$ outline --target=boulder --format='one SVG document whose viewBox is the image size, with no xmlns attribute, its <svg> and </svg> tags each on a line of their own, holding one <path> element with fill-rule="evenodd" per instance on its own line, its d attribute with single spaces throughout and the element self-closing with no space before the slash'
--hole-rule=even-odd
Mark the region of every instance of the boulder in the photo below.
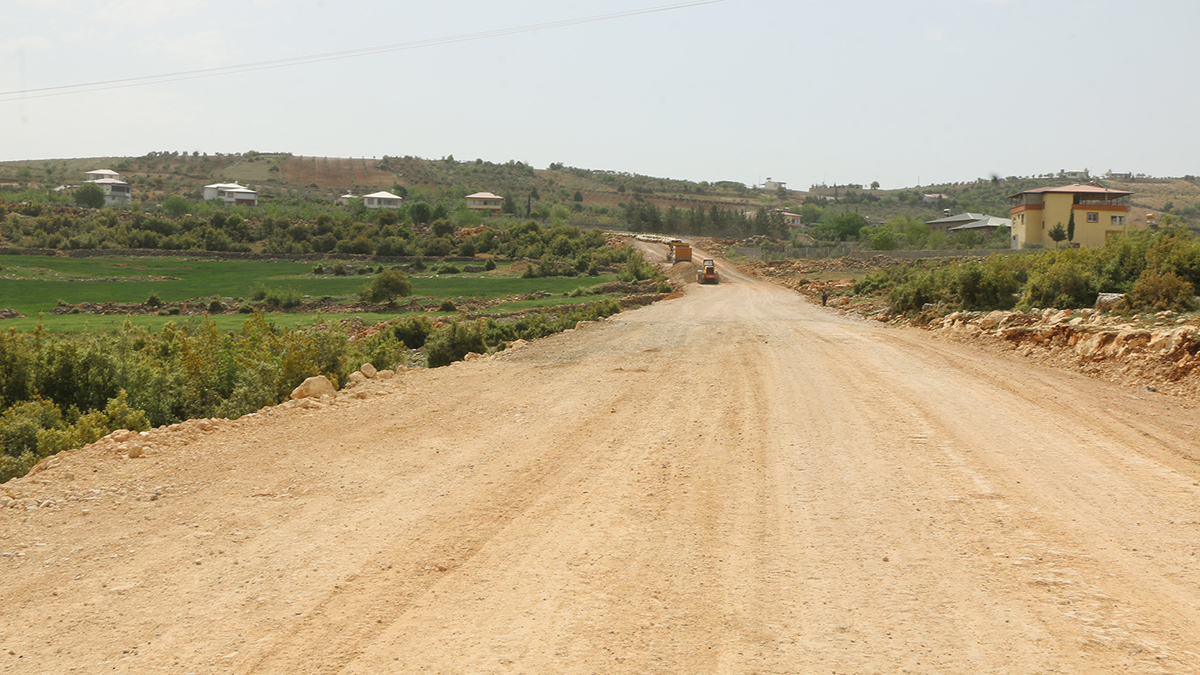
<svg viewBox="0 0 1200 675">
<path fill-rule="evenodd" d="M 327 378 L 323 375 L 319 375 L 308 378 L 292 391 L 290 399 L 316 398 L 320 398 L 324 396 L 336 396 L 336 390 Z"/>
<path fill-rule="evenodd" d="M 369 378 L 366 375 L 359 371 L 356 371 L 349 374 L 348 381 L 348 385 L 355 385 L 365 381 Z"/>
<path fill-rule="evenodd" d="M 1111 310 L 1123 299 L 1125 294 L 1121 293 L 1099 293 L 1095 305 L 1095 309 L 1101 311 Z"/>
<path fill-rule="evenodd" d="M 391 379 L 395 375 L 395 371 L 386 369 L 384 370 L 377 371 L 376 375 L 376 379 L 385 380 Z"/>
<path fill-rule="evenodd" d="M 370 363 L 364 363 L 360 368 L 360 372 L 367 378 L 374 378 L 378 372 L 376 368 Z"/>
<path fill-rule="evenodd" d="M 1001 310 L 994 310 L 982 318 L 978 324 L 981 329 L 988 330 L 994 329 L 1000 326 L 1003 321 L 1009 316 L 1009 313 Z"/>
</svg>

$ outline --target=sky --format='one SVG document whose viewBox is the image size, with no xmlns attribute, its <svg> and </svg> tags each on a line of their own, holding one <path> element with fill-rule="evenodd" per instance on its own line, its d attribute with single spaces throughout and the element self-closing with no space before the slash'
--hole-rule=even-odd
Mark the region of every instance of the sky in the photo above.
<svg viewBox="0 0 1200 675">
<path fill-rule="evenodd" d="M 273 152 L 336 157 L 407 156 L 566 165 L 699 181 L 729 180 L 758 185 L 769 177 L 802 191 L 814 184 L 880 183 L 886 189 L 1079 169 L 1175 176 L 1200 174 L 1200 3 L 1195 0 L 724 0 L 702 3 L 679 0 L 446 0 L 414 2 L 407 0 L 5 0 L 0 5 L 0 160 L 144 155 L 150 151 Z M 406 48 L 264 69 L 242 66 L 391 45 Z M 226 69 L 143 86 L 49 88 L 206 70 Z"/>
</svg>

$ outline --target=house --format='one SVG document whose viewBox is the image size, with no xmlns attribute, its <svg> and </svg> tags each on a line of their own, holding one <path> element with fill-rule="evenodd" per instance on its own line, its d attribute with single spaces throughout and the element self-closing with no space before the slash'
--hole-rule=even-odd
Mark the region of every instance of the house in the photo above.
<svg viewBox="0 0 1200 675">
<path fill-rule="evenodd" d="M 771 213 L 776 213 L 780 215 L 788 226 L 793 227 L 797 227 L 803 224 L 800 215 L 783 209 L 774 209 Z"/>
<path fill-rule="evenodd" d="M 776 191 L 780 189 L 786 189 L 786 182 L 780 181 L 775 181 L 768 177 L 764 184 L 763 189 L 767 191 Z"/>
<path fill-rule="evenodd" d="M 403 198 L 386 191 L 380 191 L 363 196 L 363 204 L 368 208 L 374 209 L 383 208 L 399 208 L 402 204 Z"/>
<path fill-rule="evenodd" d="M 952 227 L 948 227 L 946 231 L 951 234 L 958 232 L 974 231 L 983 237 L 987 237 L 994 233 L 998 228 L 1011 228 L 1012 220 L 993 216 L 983 215 L 980 219 L 970 222 Z"/>
<path fill-rule="evenodd" d="M 1006 219 L 979 213 L 968 212 L 925 222 L 934 231 L 940 231 L 944 232 L 991 227 L 991 231 L 1000 226 L 1007 224 Z M 981 222 L 986 224 L 980 225 Z"/>
<path fill-rule="evenodd" d="M 114 171 L 106 169 L 85 172 L 87 182 L 96 184 L 104 190 L 106 206 L 112 205 L 127 204 L 132 203 L 132 193 L 130 184 L 120 179 L 120 174 Z"/>
<path fill-rule="evenodd" d="M 485 212 L 492 214 L 499 213 L 502 208 L 503 198 L 490 192 L 479 192 L 466 196 L 467 209 Z"/>
<path fill-rule="evenodd" d="M 1060 187 L 1049 187 L 1030 190 L 1010 196 L 1013 248 L 1022 248 L 1032 245 L 1051 247 L 1058 245 L 1049 235 L 1058 223 L 1067 229 L 1073 214 L 1075 223 L 1074 236 L 1069 242 L 1077 247 L 1101 247 L 1111 236 L 1125 232 L 1128 226 L 1130 192 L 1110 189 L 1097 185 L 1076 184 Z"/>
<path fill-rule="evenodd" d="M 229 203 L 248 205 L 257 205 L 257 192 L 235 183 L 219 183 L 204 186 L 203 199 L 208 200 L 220 200 Z"/>
<path fill-rule="evenodd" d="M 1090 177 L 1088 169 L 1082 170 L 1074 170 L 1070 171 L 1066 170 L 1060 170 L 1060 177 L 1061 177 L 1073 180 L 1088 180 Z"/>
<path fill-rule="evenodd" d="M 940 193 L 927 193 L 922 195 L 922 201 L 925 203 L 931 203 L 936 202 L 940 200 L 949 200 L 950 198 L 948 195 Z"/>
<path fill-rule="evenodd" d="M 335 206 L 348 206 L 354 203 L 354 201 L 360 198 L 351 193 L 347 193 L 338 197 L 335 201 Z"/>
</svg>

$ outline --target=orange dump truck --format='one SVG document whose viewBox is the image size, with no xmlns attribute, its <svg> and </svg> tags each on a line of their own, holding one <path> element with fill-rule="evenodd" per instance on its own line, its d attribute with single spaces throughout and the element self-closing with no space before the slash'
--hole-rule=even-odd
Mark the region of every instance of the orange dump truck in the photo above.
<svg viewBox="0 0 1200 675">
<path fill-rule="evenodd" d="M 715 263 L 713 259 L 704 259 L 701 266 L 697 271 L 697 282 L 703 284 L 715 284 L 719 283 L 719 275 L 715 267 Z"/>
<path fill-rule="evenodd" d="M 678 240 L 668 243 L 669 251 L 667 257 L 668 262 L 673 263 L 692 260 L 692 254 L 690 245 Z"/>
</svg>

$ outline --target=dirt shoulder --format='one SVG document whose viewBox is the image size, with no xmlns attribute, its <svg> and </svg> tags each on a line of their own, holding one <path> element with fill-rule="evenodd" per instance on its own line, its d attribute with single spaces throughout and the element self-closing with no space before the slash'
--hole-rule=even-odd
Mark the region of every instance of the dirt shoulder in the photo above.
<svg viewBox="0 0 1200 675">
<path fill-rule="evenodd" d="M 10 673 L 68 672 L 557 672 L 1200 672 L 1200 572 L 1196 560 L 1200 475 L 1194 406 L 925 334 L 826 312 L 787 290 L 722 269 L 720 286 L 689 285 L 683 295 L 488 357 L 357 385 L 330 403 L 285 404 L 236 421 L 196 421 L 136 438 L 145 455 L 134 459 L 113 440 L 62 454 L 51 468 L 1 487 L 9 506 L 0 510 L 0 661 Z"/>
</svg>

